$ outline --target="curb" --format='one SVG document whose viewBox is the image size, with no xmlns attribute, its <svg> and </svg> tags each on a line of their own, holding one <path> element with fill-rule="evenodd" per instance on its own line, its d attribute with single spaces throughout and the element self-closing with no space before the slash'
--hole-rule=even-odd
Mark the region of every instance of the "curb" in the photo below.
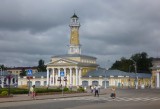
<svg viewBox="0 0 160 109">
<path fill-rule="evenodd" d="M 58 96 L 60 97 L 56 96 L 58 97 L 46 98 L 48 97 L 44 98 L 38 98 L 35 100 L 41 100 L 54 99 L 67 98 L 77 97 L 88 96 L 93 96 L 95 94 L 87 94 L 85 95 L 80 95 L 66 96 Z M 22 99 L 20 100 L 14 100 L 16 101 L 12 100 L 4 101 L 0 101 L 0 103 L 13 102 L 27 101 L 34 101 L 34 99 Z M 107 93 L 101 93 L 103 94 L 99 94 L 101 95 L 105 95 Z"/>
</svg>

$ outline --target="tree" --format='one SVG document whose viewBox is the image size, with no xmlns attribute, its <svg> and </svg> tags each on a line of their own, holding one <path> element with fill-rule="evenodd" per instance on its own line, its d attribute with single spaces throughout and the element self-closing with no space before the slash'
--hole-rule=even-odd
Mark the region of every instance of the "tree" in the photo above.
<svg viewBox="0 0 160 109">
<path fill-rule="evenodd" d="M 41 72 L 46 72 L 46 66 L 44 64 L 44 60 L 40 59 L 38 65 L 38 71 Z"/>
<path fill-rule="evenodd" d="M 3 65 L 0 65 L 0 69 L 3 71 L 4 71 L 8 68 Z"/>
<path fill-rule="evenodd" d="M 150 59 L 147 54 L 148 53 L 143 52 L 141 53 L 137 53 L 131 56 L 130 59 L 125 59 L 127 58 L 122 57 L 120 61 L 116 61 L 112 66 L 110 69 L 116 69 L 127 72 L 135 72 L 134 65 L 135 63 L 131 60 L 134 60 L 136 62 L 137 68 L 137 73 L 150 73 L 151 71 L 150 72 L 150 67 L 152 67 L 152 60 L 151 56 Z"/>
<path fill-rule="evenodd" d="M 23 76 L 21 77 L 26 76 L 26 73 L 25 68 L 22 68 L 22 70 L 20 74 L 20 76 Z"/>
<path fill-rule="evenodd" d="M 132 62 L 130 60 L 123 57 L 122 57 L 120 61 L 116 61 L 112 66 L 110 69 L 117 69 L 122 71 L 129 72 L 131 70 L 129 68 Z"/>
<path fill-rule="evenodd" d="M 135 61 L 137 64 L 137 72 L 144 73 L 150 73 L 151 72 L 150 67 L 152 67 L 152 58 L 151 57 L 149 58 L 147 54 L 148 53 L 143 52 L 142 53 L 138 53 L 134 55 L 131 56 L 131 59 Z"/>
</svg>

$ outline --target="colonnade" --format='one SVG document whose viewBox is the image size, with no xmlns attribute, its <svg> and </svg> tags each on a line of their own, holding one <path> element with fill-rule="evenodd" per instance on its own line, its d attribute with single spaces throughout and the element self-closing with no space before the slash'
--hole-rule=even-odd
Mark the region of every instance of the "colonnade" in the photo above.
<svg viewBox="0 0 160 109">
<path fill-rule="evenodd" d="M 64 67 L 60 68 L 62 67 L 50 67 L 52 68 L 47 68 L 47 86 L 57 86 L 61 85 L 66 86 L 72 85 L 75 86 L 82 85 L 81 78 L 81 76 L 82 68 L 76 67 L 69 67 L 71 68 Z M 61 72 L 65 73 L 63 74 L 65 75 L 61 75 Z"/>
<path fill-rule="evenodd" d="M 4 85 L 9 85 L 9 78 L 8 78 L 5 76 L 1 76 L 0 80 L 0 84 L 3 89 Z M 11 78 L 10 79 L 10 85 L 12 85 L 17 84 L 18 78 L 17 77 L 13 77 Z"/>
</svg>

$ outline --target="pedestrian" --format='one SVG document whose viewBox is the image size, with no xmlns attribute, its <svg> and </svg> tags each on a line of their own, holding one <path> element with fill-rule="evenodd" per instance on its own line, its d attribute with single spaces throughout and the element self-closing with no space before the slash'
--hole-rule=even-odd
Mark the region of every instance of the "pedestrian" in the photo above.
<svg viewBox="0 0 160 109">
<path fill-rule="evenodd" d="M 98 92 L 100 95 L 100 90 L 101 86 L 99 84 L 98 86 Z"/>
<path fill-rule="evenodd" d="M 95 96 L 98 96 L 99 98 L 99 88 L 96 84 L 95 89 Z"/>
<path fill-rule="evenodd" d="M 111 95 L 110 95 L 112 99 L 115 99 L 116 97 L 116 90 L 113 86 L 111 90 Z"/>
<path fill-rule="evenodd" d="M 123 81 L 122 83 L 122 89 L 123 87 Z"/>
<path fill-rule="evenodd" d="M 35 89 L 35 85 L 33 85 L 30 89 L 31 97 L 32 99 L 36 99 L 36 94 Z"/>
<path fill-rule="evenodd" d="M 94 89 L 92 85 L 91 87 L 91 92 L 92 94 Z"/>
<path fill-rule="evenodd" d="M 94 89 L 92 85 L 91 84 L 90 89 L 90 90 L 92 94 Z"/>
</svg>

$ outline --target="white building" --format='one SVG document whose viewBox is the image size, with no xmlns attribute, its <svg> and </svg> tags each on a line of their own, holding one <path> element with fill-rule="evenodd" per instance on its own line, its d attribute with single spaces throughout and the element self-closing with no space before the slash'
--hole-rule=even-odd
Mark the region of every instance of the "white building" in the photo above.
<svg viewBox="0 0 160 109">
<path fill-rule="evenodd" d="M 5 88 L 3 87 L 8 87 L 10 85 L 12 87 L 17 87 L 18 81 L 18 75 L 15 75 L 5 71 L 2 71 L 0 75 L 0 87 Z"/>
</svg>

